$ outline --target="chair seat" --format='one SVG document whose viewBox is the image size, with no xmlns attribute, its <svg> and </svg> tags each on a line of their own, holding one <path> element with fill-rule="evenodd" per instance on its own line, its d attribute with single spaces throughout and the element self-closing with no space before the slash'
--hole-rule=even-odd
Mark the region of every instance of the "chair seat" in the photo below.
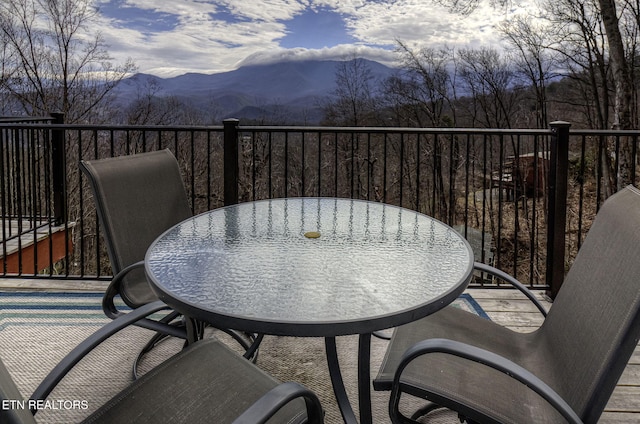
<svg viewBox="0 0 640 424">
<path fill-rule="evenodd" d="M 451 400 L 457 403 L 456 410 L 463 412 L 465 407 L 481 413 L 485 422 L 524 423 L 528 422 L 545 423 L 565 422 L 560 415 L 539 396 L 521 384 L 514 385 L 514 380 L 502 373 L 480 364 L 453 356 L 437 353 L 422 356 L 414 360 L 406 369 L 401 380 L 407 393 L 424 396 L 431 401 L 444 406 L 453 406 Z M 390 390 L 396 370 L 403 354 L 410 346 L 422 340 L 433 338 L 444 338 L 459 341 L 492 351 L 529 369 L 541 369 L 533 363 L 546 360 L 540 357 L 542 349 L 533 347 L 543 342 L 536 332 L 524 334 L 518 333 L 454 307 L 447 307 L 430 316 L 395 329 L 378 375 L 373 383 L 376 390 Z M 552 375 L 538 376 L 550 385 L 555 386 Z"/>
<path fill-rule="evenodd" d="M 195 343 L 141 377 L 86 419 L 85 423 L 221 423 L 230 423 L 270 389 L 277 386 L 279 382 L 217 340 L 209 339 Z M 306 419 L 305 404 L 303 400 L 297 399 L 279 411 L 268 423 L 295 423 L 302 422 Z"/>
</svg>

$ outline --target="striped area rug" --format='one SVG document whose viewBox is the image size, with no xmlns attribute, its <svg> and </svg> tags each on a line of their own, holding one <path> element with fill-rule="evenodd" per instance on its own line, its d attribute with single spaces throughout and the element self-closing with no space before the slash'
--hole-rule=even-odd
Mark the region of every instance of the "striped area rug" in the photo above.
<svg viewBox="0 0 640 424">
<path fill-rule="evenodd" d="M 93 326 L 109 322 L 102 311 L 101 302 L 103 294 L 99 292 L 0 292 L 0 332 L 8 326 L 57 326 L 64 325 Z M 464 292 L 453 305 L 460 308 L 478 315 L 484 318 L 489 319 L 487 314 L 470 294 Z M 121 302 L 116 302 L 119 309 L 126 311 L 127 307 Z"/>
<path fill-rule="evenodd" d="M 101 309 L 102 293 L 92 292 L 58 293 L 48 292 L 0 292 L 0 357 L 11 374 L 24 397 L 28 398 L 48 372 L 77 344 L 108 321 Z M 131 326 L 101 345 L 76 366 L 50 396 L 50 401 L 59 402 L 35 415 L 39 423 L 67 423 L 79 421 L 131 382 L 131 366 L 136 356 L 151 335 L 149 331 Z M 327 371 L 323 340 L 318 338 L 296 338 L 267 336 L 261 347 L 258 365 L 282 381 L 292 380 L 303 383 L 318 393 L 326 410 L 326 423 L 342 423 L 334 400 Z M 355 400 L 357 336 L 338 337 L 338 349 L 348 393 Z M 141 364 L 142 373 L 181 349 L 181 341 L 172 339 L 159 345 Z M 373 392 L 373 413 L 379 423 L 389 423 L 387 412 L 388 393 Z M 455 306 L 489 319 L 487 315 L 470 294 L 463 294 L 454 302 Z M 386 348 L 387 341 L 372 338 L 372 372 L 376 373 Z M 443 414 L 435 423 L 457 423 L 455 414 Z"/>
<path fill-rule="evenodd" d="M 67 325 L 92 326 L 106 322 L 107 319 L 102 311 L 101 305 L 102 293 L 90 292 L 72 293 L 14 292 L 5 292 L 0 294 L 0 331 L 10 326 L 52 326 Z"/>
</svg>

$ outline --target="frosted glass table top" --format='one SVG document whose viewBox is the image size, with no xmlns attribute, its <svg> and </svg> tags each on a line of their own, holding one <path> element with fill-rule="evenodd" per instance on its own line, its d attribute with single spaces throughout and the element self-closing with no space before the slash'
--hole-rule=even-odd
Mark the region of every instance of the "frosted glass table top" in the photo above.
<svg viewBox="0 0 640 424">
<path fill-rule="evenodd" d="M 449 304 L 465 289 L 472 275 L 473 254 L 467 242 L 454 230 L 440 221 L 410 210 L 374 202 L 329 198 L 287 198 L 245 203 L 218 209 L 190 218 L 167 231 L 151 245 L 146 255 L 146 271 L 153 288 L 162 300 L 180 312 L 216 325 L 246 331 L 295 336 L 331 336 L 366 333 L 403 324 L 425 316 Z"/>
</svg>

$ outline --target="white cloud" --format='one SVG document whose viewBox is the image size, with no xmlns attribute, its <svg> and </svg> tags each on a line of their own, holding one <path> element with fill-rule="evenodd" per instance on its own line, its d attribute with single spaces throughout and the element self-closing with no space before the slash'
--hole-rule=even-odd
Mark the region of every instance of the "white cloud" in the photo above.
<svg viewBox="0 0 640 424">
<path fill-rule="evenodd" d="M 296 15 L 303 12 L 308 5 L 296 0 L 245 0 L 241 2 L 234 0 L 222 0 L 217 3 L 224 6 L 234 15 L 258 21 L 259 20 L 271 22 L 275 21 L 292 19 Z"/>
<path fill-rule="evenodd" d="M 491 28 L 505 17 L 483 2 L 476 11 L 467 17 L 451 12 L 446 8 L 435 3 L 416 0 L 403 0 L 394 2 L 368 2 L 353 11 L 348 23 L 354 35 L 363 42 L 384 45 L 393 44 L 395 40 L 399 39 L 409 44 L 434 46 L 455 45 L 466 44 L 471 38 L 478 38 L 490 43 L 496 42 L 498 38 Z"/>
<path fill-rule="evenodd" d="M 308 58 L 340 59 L 354 54 L 387 63 L 393 62 L 394 57 L 392 51 L 397 39 L 413 47 L 432 46 L 495 45 L 501 42 L 492 27 L 505 17 L 483 1 L 477 11 L 466 17 L 451 13 L 429 0 L 382 0 L 374 1 L 352 0 L 247 0 L 240 2 L 233 0 L 208 1 L 204 0 L 123 0 L 132 15 L 141 9 L 152 14 L 166 14 L 174 27 L 162 30 L 126 28 L 127 23 L 114 17 L 103 19 L 101 31 L 111 46 L 111 52 L 120 62 L 130 56 L 138 64 L 140 71 L 166 75 L 175 75 L 186 72 L 201 72 L 208 73 L 230 70 L 242 65 Z M 310 8 L 335 11 L 342 16 L 350 36 L 357 41 L 352 45 L 342 44 L 321 49 L 283 49 L 278 43 L 287 33 L 286 22 Z M 111 0 L 98 0 L 103 4 Z"/>
<path fill-rule="evenodd" d="M 350 45 L 347 44 L 319 49 L 308 49 L 304 48 L 286 49 L 280 48 L 269 51 L 256 52 L 237 63 L 237 67 L 253 65 L 276 63 L 280 61 L 309 60 L 344 60 L 354 57 L 364 57 L 389 65 L 395 65 L 396 56 L 392 51 L 384 49 L 360 45 Z"/>
</svg>

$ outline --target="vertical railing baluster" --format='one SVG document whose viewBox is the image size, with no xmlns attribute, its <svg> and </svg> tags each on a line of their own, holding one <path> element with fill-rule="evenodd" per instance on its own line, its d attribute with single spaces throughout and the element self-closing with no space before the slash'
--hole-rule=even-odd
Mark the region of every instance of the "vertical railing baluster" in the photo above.
<svg viewBox="0 0 640 424">
<path fill-rule="evenodd" d="M 339 171 L 338 173 L 339 165 L 339 145 L 338 134 L 336 131 L 334 134 L 334 191 L 334 197 L 339 197 L 338 192 L 338 177 Z"/>
<path fill-rule="evenodd" d="M 273 143 L 272 132 L 268 132 L 268 156 L 269 160 L 268 165 L 268 188 L 269 198 L 273 198 L 273 183 L 272 185 L 273 177 L 273 156 L 272 145 Z"/>
<path fill-rule="evenodd" d="M 300 196 L 306 196 L 306 175 L 305 169 L 306 165 L 305 136 L 304 130 L 301 134 L 301 187 Z"/>
<path fill-rule="evenodd" d="M 465 159 L 465 187 L 464 194 L 465 198 L 464 205 L 464 237 L 468 239 L 469 216 L 470 176 L 471 164 L 471 135 L 467 134 L 466 142 Z M 483 246 L 481 258 L 482 261 L 484 261 L 484 246 Z M 473 195 L 475 196 L 475 192 Z"/>
<path fill-rule="evenodd" d="M 579 174 L 579 203 L 578 222 L 577 245 L 579 250 L 582 243 L 583 213 L 584 207 L 584 188 L 586 165 L 586 136 L 583 135 L 581 139 L 581 154 Z"/>
<path fill-rule="evenodd" d="M 190 182 L 191 200 L 192 210 L 195 211 L 196 209 L 196 184 L 195 180 L 196 176 L 195 171 L 195 144 L 196 146 L 195 137 L 195 131 L 191 129 L 190 134 L 190 151 L 189 155 L 190 177 Z"/>
<path fill-rule="evenodd" d="M 317 182 L 318 180 L 317 189 L 317 195 L 318 197 L 322 196 L 322 132 L 318 130 L 317 134 L 318 146 L 318 161 Z"/>
<path fill-rule="evenodd" d="M 404 182 L 405 157 L 404 159 L 405 141 L 405 134 L 404 132 L 400 134 L 399 160 L 399 201 L 398 206 L 404 206 L 403 198 Z"/>
<path fill-rule="evenodd" d="M 455 224 L 455 210 L 457 201 L 454 188 L 457 174 L 458 152 L 458 145 L 456 135 L 451 134 L 449 138 L 449 177 L 448 210 L 448 224 L 452 226 Z"/>
<path fill-rule="evenodd" d="M 383 156 L 384 160 L 383 167 L 383 176 L 382 197 L 382 201 L 386 203 L 387 201 L 387 174 L 388 170 L 387 166 L 388 162 L 388 135 L 386 132 L 384 135 L 384 151 Z"/>
<path fill-rule="evenodd" d="M 53 195 L 54 221 L 55 225 L 62 225 L 66 220 L 66 173 L 66 158 L 65 135 L 64 129 L 53 129 L 51 138 L 52 148 L 52 161 L 53 167 L 52 171 Z M 60 113 L 55 113 L 51 115 L 54 119 L 53 124 L 59 125 L 64 124 L 64 114 Z"/>
<path fill-rule="evenodd" d="M 421 167 L 421 160 L 420 156 L 421 150 L 421 143 L 422 137 L 420 134 L 416 134 L 416 147 L 415 156 L 416 166 L 415 195 L 415 210 L 421 211 L 420 206 L 421 197 L 420 194 Z"/>
<path fill-rule="evenodd" d="M 533 141 L 533 151 L 535 155 L 534 170 L 534 199 L 532 203 L 532 209 L 531 213 L 532 219 L 532 224 L 530 227 L 530 237 L 529 248 L 530 252 L 529 275 L 529 285 L 533 285 L 534 273 L 535 268 L 534 265 L 537 261 L 538 255 L 536 249 L 537 244 L 536 242 L 537 202 L 536 200 L 540 189 L 544 193 L 546 193 L 546 188 L 540 187 L 540 175 L 543 175 L 542 181 L 545 185 L 549 177 L 547 175 L 545 161 L 547 156 L 546 152 L 539 153 L 539 139 L 537 135 L 535 135 Z M 539 169 L 539 163 L 541 156 L 543 159 L 542 166 L 542 170 Z"/>
<path fill-rule="evenodd" d="M 487 227 L 486 229 L 487 209 L 487 191 L 489 192 L 489 196 L 492 196 L 492 184 L 490 180 L 487 189 L 487 178 L 491 176 L 488 175 L 488 147 L 489 141 L 486 134 L 482 136 L 483 159 L 483 176 L 482 207 L 481 238 L 481 246 L 484 246 L 486 241 L 486 235 Z M 498 266 L 498 262 L 499 256 L 494 254 L 492 266 Z M 483 256 L 483 263 L 484 261 L 484 254 Z M 484 286 L 484 281 L 482 283 Z"/>
<path fill-rule="evenodd" d="M 429 213 L 433 216 L 439 218 L 438 214 L 439 210 L 438 193 L 438 180 L 439 176 L 438 173 L 442 171 L 439 169 L 439 160 L 437 156 L 438 148 L 439 138 L 438 134 L 434 134 L 432 138 L 433 144 L 432 151 L 433 153 L 431 161 L 432 168 L 431 179 L 432 177 L 431 202 L 430 209 Z"/>
</svg>

